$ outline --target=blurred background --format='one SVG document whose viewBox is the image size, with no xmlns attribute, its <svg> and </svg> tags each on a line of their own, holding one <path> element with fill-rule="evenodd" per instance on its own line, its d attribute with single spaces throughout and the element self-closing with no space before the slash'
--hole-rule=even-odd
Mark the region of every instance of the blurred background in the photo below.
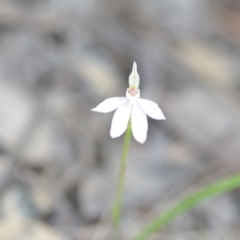
<svg viewBox="0 0 240 240">
<path fill-rule="evenodd" d="M 149 118 L 149 134 L 144 146 L 132 140 L 127 173 L 123 220 L 123 239 L 129 239 L 150 220 L 187 195 L 216 180 L 240 170 L 240 0 L 124 0 L 120 1 L 102 0 L 0 0 L 0 240 L 106 240 L 111 228 L 109 213 L 115 190 L 118 166 L 122 147 L 122 137 L 112 140 L 109 135 L 112 113 L 106 115 L 89 111 L 106 98 L 125 95 L 133 62 L 137 61 L 141 82 L 141 96 L 157 102 L 167 117 L 167 121 L 155 121 Z M 240 190 L 229 193 L 207 201 L 173 221 L 160 233 L 150 239 L 171 240 L 222 240 L 240 240 Z"/>
</svg>

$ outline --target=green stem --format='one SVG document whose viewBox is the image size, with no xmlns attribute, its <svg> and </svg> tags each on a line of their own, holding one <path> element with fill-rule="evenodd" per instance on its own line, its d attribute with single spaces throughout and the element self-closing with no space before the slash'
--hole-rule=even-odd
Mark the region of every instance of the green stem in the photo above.
<svg viewBox="0 0 240 240">
<path fill-rule="evenodd" d="M 124 139 L 123 148 L 120 165 L 118 180 L 117 189 L 114 204 L 112 209 L 113 227 L 116 234 L 118 235 L 120 231 L 120 222 L 122 211 L 123 194 L 124 186 L 125 175 L 127 160 L 129 150 L 131 139 L 131 121 L 129 121 L 127 129 L 125 133 Z"/>
</svg>

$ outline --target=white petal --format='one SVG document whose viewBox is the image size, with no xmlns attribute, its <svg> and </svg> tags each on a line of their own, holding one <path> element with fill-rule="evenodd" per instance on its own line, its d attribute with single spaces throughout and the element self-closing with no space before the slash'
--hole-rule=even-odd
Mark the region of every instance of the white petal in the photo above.
<svg viewBox="0 0 240 240">
<path fill-rule="evenodd" d="M 166 119 L 162 111 L 157 104 L 149 100 L 145 99 L 139 99 L 137 100 L 144 112 L 150 117 L 154 119 L 161 120 L 162 120 Z"/>
<path fill-rule="evenodd" d="M 132 130 L 134 138 L 139 142 L 143 144 L 146 141 L 147 135 L 148 126 L 147 117 L 145 113 L 137 102 L 136 101 L 133 105 L 132 110 L 132 114 L 131 118 L 132 124 Z"/>
<path fill-rule="evenodd" d="M 132 105 L 131 104 L 129 100 L 128 101 L 118 108 L 114 114 L 112 121 L 110 133 L 111 137 L 114 138 L 121 136 L 125 131 L 127 127 L 131 112 Z"/>
<path fill-rule="evenodd" d="M 98 106 L 91 110 L 93 111 L 105 113 L 110 112 L 114 110 L 124 104 L 128 99 L 125 97 L 116 97 L 112 98 L 109 98 L 104 101 L 98 105 Z"/>
</svg>

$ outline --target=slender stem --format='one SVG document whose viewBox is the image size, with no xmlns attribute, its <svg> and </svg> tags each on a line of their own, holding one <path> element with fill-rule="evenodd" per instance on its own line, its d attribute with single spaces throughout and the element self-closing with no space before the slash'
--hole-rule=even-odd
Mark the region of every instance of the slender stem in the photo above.
<svg viewBox="0 0 240 240">
<path fill-rule="evenodd" d="M 120 230 L 120 222 L 122 211 L 123 194 L 124 186 L 125 175 L 127 159 L 130 145 L 131 139 L 131 121 L 129 121 L 127 129 L 125 133 L 124 139 L 123 148 L 120 165 L 118 180 L 117 189 L 114 204 L 112 209 L 113 225 L 113 226 L 115 233 L 119 234 Z"/>
</svg>

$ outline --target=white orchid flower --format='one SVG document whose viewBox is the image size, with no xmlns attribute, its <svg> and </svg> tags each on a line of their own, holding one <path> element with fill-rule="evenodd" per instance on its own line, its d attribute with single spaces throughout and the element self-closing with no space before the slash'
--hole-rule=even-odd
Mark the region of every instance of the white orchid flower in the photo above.
<svg viewBox="0 0 240 240">
<path fill-rule="evenodd" d="M 105 113 L 110 112 L 117 109 L 113 117 L 111 126 L 110 135 L 113 138 L 119 137 L 124 133 L 127 128 L 129 120 L 131 119 L 131 126 L 133 135 L 136 140 L 142 144 L 146 141 L 148 128 L 147 115 L 152 118 L 158 120 L 164 120 L 165 116 L 157 104 L 149 100 L 140 98 L 139 81 L 140 79 L 137 71 L 137 67 L 136 62 L 134 62 L 132 71 L 129 77 L 129 87 L 126 92 L 126 97 L 117 97 L 109 98 L 99 104 L 96 108 L 92 109 L 92 111 L 100 112 Z"/>
</svg>

